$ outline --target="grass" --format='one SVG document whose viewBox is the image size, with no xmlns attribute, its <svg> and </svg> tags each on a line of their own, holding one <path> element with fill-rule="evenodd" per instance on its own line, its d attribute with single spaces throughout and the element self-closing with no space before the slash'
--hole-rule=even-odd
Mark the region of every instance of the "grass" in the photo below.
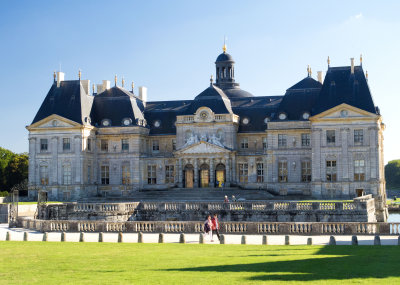
<svg viewBox="0 0 400 285">
<path fill-rule="evenodd" d="M 312 284 L 346 284 L 350 283 L 365 284 L 400 284 L 400 271 L 398 267 L 400 260 L 400 247 L 390 246 L 276 246 L 171 244 L 145 244 L 33 242 L 0 242 L 0 284 L 16 283 L 23 284 L 58 284 L 62 283 L 75 284 L 173 284 L 240 284 L 244 283 L 265 284 L 298 284 L 306 282 Z"/>
</svg>

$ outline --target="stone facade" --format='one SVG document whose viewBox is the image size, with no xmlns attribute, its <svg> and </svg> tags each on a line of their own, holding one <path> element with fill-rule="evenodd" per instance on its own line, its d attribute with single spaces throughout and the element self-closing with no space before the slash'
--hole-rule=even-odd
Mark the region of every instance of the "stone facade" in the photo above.
<svg viewBox="0 0 400 285">
<path fill-rule="evenodd" d="M 143 105 L 143 113 L 137 123 L 108 126 L 108 122 L 96 126 L 87 119 L 79 123 L 56 113 L 50 113 L 27 127 L 29 131 L 29 169 L 30 197 L 35 197 L 39 188 L 47 190 L 49 198 L 55 200 L 75 200 L 91 197 L 131 196 L 136 191 L 150 189 L 168 189 L 174 187 L 235 187 L 265 190 L 280 196 L 301 195 L 308 198 L 349 199 L 370 193 L 375 197 L 378 222 L 387 218 L 383 154 L 383 135 L 384 125 L 378 112 L 373 113 L 347 103 L 334 105 L 321 112 L 305 111 L 298 120 L 291 120 L 285 112 L 270 113 L 256 120 L 251 119 L 251 107 L 245 110 L 250 114 L 239 115 L 225 103 L 231 99 L 232 105 L 237 101 L 222 94 L 221 98 L 229 111 L 223 111 L 204 101 L 200 94 L 190 105 L 199 104 L 192 113 L 178 112 L 170 124 L 174 124 L 174 132 L 159 133 L 152 131 L 167 123 L 161 114 L 157 120 L 145 116 L 149 105 L 142 97 L 130 96 Z M 207 92 L 223 92 L 211 82 L 210 89 L 216 89 Z M 257 124 L 258 128 L 248 131 L 242 131 L 252 124 Z M 306 93 L 314 88 L 301 88 Z M 86 94 L 96 100 L 96 94 Z M 265 99 L 270 102 L 282 99 Z"/>
</svg>

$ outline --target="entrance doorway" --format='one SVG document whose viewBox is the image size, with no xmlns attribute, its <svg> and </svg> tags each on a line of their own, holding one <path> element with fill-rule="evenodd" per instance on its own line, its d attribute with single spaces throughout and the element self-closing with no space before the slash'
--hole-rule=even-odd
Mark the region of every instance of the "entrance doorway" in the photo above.
<svg viewBox="0 0 400 285">
<path fill-rule="evenodd" d="M 193 188 L 194 184 L 194 170 L 193 166 L 189 164 L 190 165 L 186 165 L 184 171 L 184 177 L 185 181 L 184 182 L 185 188 Z"/>
<path fill-rule="evenodd" d="M 225 165 L 221 163 L 216 166 L 216 181 L 217 187 L 223 187 L 223 186 L 225 183 Z"/>
<path fill-rule="evenodd" d="M 364 194 L 364 190 L 362 189 L 356 189 L 357 198 L 358 197 L 362 197 Z"/>
<path fill-rule="evenodd" d="M 202 164 L 200 168 L 200 187 L 205 188 L 205 187 L 209 187 L 209 166 L 206 164 Z"/>
</svg>

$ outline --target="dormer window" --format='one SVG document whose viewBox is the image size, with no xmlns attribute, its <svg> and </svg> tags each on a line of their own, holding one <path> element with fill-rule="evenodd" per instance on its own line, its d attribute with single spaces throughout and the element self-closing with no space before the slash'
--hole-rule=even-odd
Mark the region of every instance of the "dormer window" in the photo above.
<svg viewBox="0 0 400 285">
<path fill-rule="evenodd" d="M 264 123 L 267 124 L 270 120 L 270 118 L 269 117 L 265 117 L 264 119 Z"/>
<path fill-rule="evenodd" d="M 242 119 L 242 123 L 245 125 L 249 124 L 250 121 L 249 118 L 246 117 Z"/>
<path fill-rule="evenodd" d="M 156 120 L 156 122 L 155 120 L 153 124 L 155 128 L 159 128 L 161 125 L 161 121 L 160 120 Z"/>
<path fill-rule="evenodd" d="M 124 118 L 122 122 L 122 123 L 124 126 L 128 126 L 132 124 L 132 120 L 129 118 Z"/>
<path fill-rule="evenodd" d="M 278 117 L 279 117 L 280 120 L 285 120 L 287 117 L 286 113 L 280 113 Z"/>
<path fill-rule="evenodd" d="M 101 124 L 103 125 L 101 126 L 107 127 L 111 125 L 111 121 L 108 119 L 104 119 L 105 120 L 102 120 Z"/>
<path fill-rule="evenodd" d="M 304 120 L 308 120 L 310 116 L 311 115 L 307 112 L 304 112 L 302 116 L 302 117 Z"/>
</svg>

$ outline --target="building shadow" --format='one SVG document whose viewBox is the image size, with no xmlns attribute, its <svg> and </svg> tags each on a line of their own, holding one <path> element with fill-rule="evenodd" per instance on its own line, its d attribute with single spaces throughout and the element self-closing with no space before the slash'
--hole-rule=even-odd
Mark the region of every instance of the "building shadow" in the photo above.
<svg viewBox="0 0 400 285">
<path fill-rule="evenodd" d="M 360 278 L 377 278 L 400 277 L 400 270 L 398 264 L 400 264 L 400 247 L 394 246 L 325 246 L 317 252 L 303 255 L 296 253 L 293 257 L 298 259 L 293 260 L 265 261 L 261 261 L 267 258 L 274 259 L 278 256 L 286 256 L 286 254 L 280 255 L 275 251 L 261 250 L 259 255 L 251 254 L 239 256 L 242 258 L 258 258 L 260 262 L 223 265 L 204 266 L 173 269 L 167 269 L 167 271 L 175 271 L 229 273 L 245 272 L 250 273 L 256 273 L 255 275 L 247 278 L 248 281 L 302 281 L 335 280 L 344 280 Z"/>
</svg>

